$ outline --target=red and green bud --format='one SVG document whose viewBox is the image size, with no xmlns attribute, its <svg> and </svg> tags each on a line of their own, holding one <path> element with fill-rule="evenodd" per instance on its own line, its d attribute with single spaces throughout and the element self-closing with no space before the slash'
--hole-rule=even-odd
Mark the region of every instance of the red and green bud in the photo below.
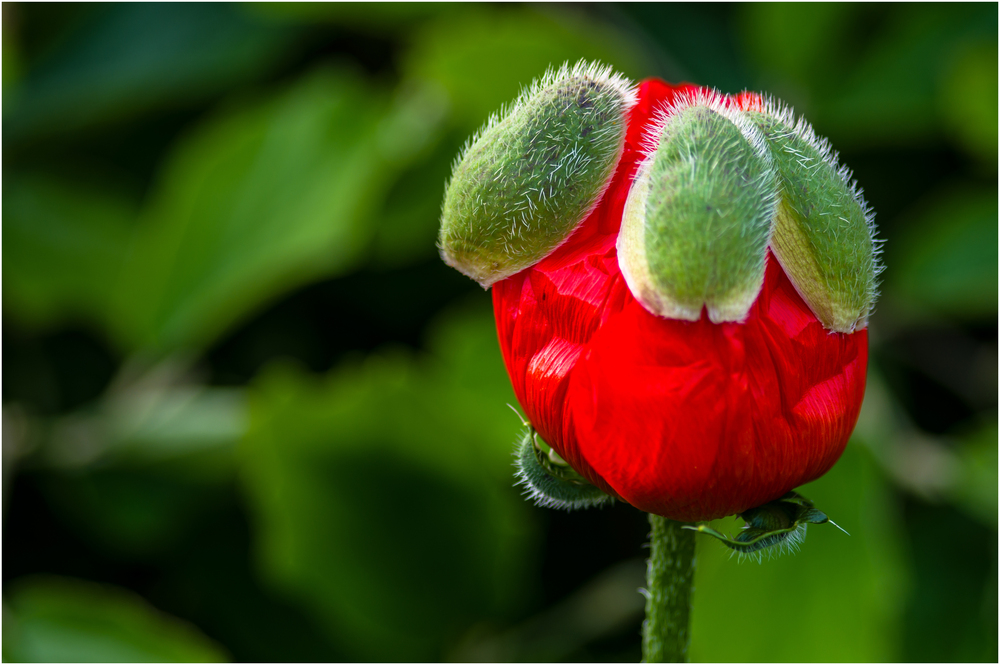
<svg viewBox="0 0 1000 665">
<path fill-rule="evenodd" d="M 511 194 L 479 186 L 491 169 L 545 160 L 522 133 L 544 121 L 525 117 L 477 140 L 497 143 L 477 150 L 503 157 L 462 159 L 447 192 L 440 244 L 446 259 L 486 285 L 492 284 L 499 343 L 516 393 L 531 425 L 520 452 L 521 478 L 545 505 L 568 507 L 594 504 L 597 490 L 653 513 L 688 523 L 741 513 L 751 531 L 732 540 L 742 549 L 786 541 L 807 524 L 825 520 L 808 502 L 788 499 L 788 491 L 825 473 L 837 461 L 856 422 L 864 392 L 867 360 L 867 320 L 875 295 L 876 253 L 870 212 L 836 158 L 802 121 L 755 95 L 728 97 L 694 86 L 647 80 L 640 85 L 635 104 L 623 94 L 624 145 L 615 150 L 613 166 L 595 158 L 575 176 L 590 194 L 567 191 L 561 207 L 531 220 L 532 240 L 523 250 L 498 242 L 489 229 L 521 228 L 520 212 L 508 213 Z M 563 89 L 578 67 L 553 76 L 532 90 Z M 480 201 L 463 209 L 452 198 L 474 190 Z M 545 150 L 570 150 L 573 139 L 566 137 L 562 149 L 546 143 Z M 524 117 L 533 113 L 522 99 L 516 107 Z M 551 224 L 551 237 L 537 230 Z"/>
</svg>

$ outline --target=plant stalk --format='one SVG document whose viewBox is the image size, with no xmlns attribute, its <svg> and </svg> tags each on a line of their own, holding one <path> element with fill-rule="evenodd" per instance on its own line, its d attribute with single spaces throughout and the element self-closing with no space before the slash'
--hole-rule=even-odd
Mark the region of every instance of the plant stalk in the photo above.
<svg viewBox="0 0 1000 665">
<path fill-rule="evenodd" d="M 690 638 L 689 622 L 695 563 L 695 531 L 682 529 L 681 523 L 649 513 L 651 550 L 647 566 L 646 609 L 646 618 L 643 624 L 643 663 L 679 663 L 688 661 L 687 655 Z"/>
</svg>

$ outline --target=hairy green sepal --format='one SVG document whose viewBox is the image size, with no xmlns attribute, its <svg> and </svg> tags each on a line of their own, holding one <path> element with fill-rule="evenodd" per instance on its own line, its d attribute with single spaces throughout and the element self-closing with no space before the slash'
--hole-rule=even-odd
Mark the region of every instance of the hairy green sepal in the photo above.
<svg viewBox="0 0 1000 665">
<path fill-rule="evenodd" d="M 723 534 L 704 524 L 683 527 L 715 537 L 730 548 L 742 555 L 759 555 L 764 550 L 775 547 L 780 551 L 795 551 L 805 539 L 806 525 L 830 523 L 839 528 L 826 514 L 815 508 L 813 502 L 794 492 L 789 492 L 777 500 L 745 511 L 738 516 L 746 522 L 744 528 L 734 537 Z"/>
<path fill-rule="evenodd" d="M 538 262 L 561 244 L 596 205 L 610 181 L 623 150 L 627 111 L 634 103 L 634 94 L 628 82 L 605 69 L 580 63 L 546 75 L 498 118 L 492 118 L 459 158 L 445 193 L 438 244 L 444 261 L 486 287 Z"/>
<path fill-rule="evenodd" d="M 655 151 L 640 165 L 626 204 L 618 245 L 620 267 L 633 293 L 648 310 L 663 317 L 698 321 L 704 306 L 713 322 L 744 320 L 763 283 L 766 255 L 776 198 L 773 172 L 767 157 L 746 136 L 747 129 L 734 123 L 735 114 L 723 114 L 711 100 L 676 109 L 662 124 Z"/>
<path fill-rule="evenodd" d="M 825 142 L 817 138 L 810 127 L 802 121 L 794 122 L 789 111 L 773 106 L 764 112 L 748 111 L 747 116 L 760 131 L 769 148 L 779 181 L 780 195 L 771 247 L 796 289 L 826 328 L 833 331 L 848 333 L 865 326 L 876 296 L 877 253 L 874 242 L 872 216 L 845 169 L 838 166 L 836 157 Z"/>
<path fill-rule="evenodd" d="M 578 473 L 550 447 L 542 441 L 533 428 L 529 426 L 519 442 L 515 462 L 519 483 L 525 486 L 530 497 L 540 506 L 570 510 L 613 504 L 615 499 L 590 483 Z"/>
</svg>

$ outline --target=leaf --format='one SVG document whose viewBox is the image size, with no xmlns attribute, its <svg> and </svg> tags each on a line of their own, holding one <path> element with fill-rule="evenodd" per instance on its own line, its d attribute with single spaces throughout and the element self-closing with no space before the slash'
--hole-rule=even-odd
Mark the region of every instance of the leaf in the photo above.
<svg viewBox="0 0 1000 665">
<path fill-rule="evenodd" d="M 765 77 L 776 79 L 772 82 L 781 88 L 792 84 L 807 90 L 816 83 L 816 77 L 821 76 L 826 81 L 840 72 L 844 47 L 849 43 L 845 37 L 850 35 L 852 23 L 857 20 L 858 6 L 845 3 L 809 3 L 797 4 L 775 3 L 753 3 L 739 6 L 740 20 L 735 23 L 746 51 Z M 783 90 L 768 87 L 771 93 L 784 96 Z"/>
<path fill-rule="evenodd" d="M 139 597 L 123 589 L 68 578 L 36 577 L 9 582 L 9 615 L 5 606 L 3 655 L 6 662 L 223 662 L 228 659 L 223 650 L 192 626 L 154 609 Z"/>
<path fill-rule="evenodd" d="M 377 235 L 374 241 L 372 263 L 381 268 L 401 268 L 424 261 L 440 259 L 436 245 L 441 213 L 442 196 L 451 171 L 451 165 L 462 144 L 462 139 L 456 138 L 453 131 L 448 137 L 438 142 L 431 153 L 418 161 L 404 172 L 387 195 L 379 217 Z"/>
<path fill-rule="evenodd" d="M 957 449 L 957 456 L 960 463 L 959 476 L 950 491 L 951 497 L 958 507 L 988 526 L 997 529 L 998 508 L 997 504 L 998 490 L 998 425 L 994 416 L 963 437 Z"/>
<path fill-rule="evenodd" d="M 134 221 L 135 210 L 126 198 L 79 181 L 72 182 L 38 174 L 25 174 L 5 178 L 3 195 L 4 227 L 3 259 L 4 309 L 20 320 L 42 326 L 51 326 L 74 318 L 86 320 L 94 325 L 106 324 L 109 313 L 109 295 L 115 284 Z"/>
<path fill-rule="evenodd" d="M 980 190 L 964 187 L 934 192 L 916 205 L 904 224 L 896 224 L 897 234 L 886 244 L 886 295 L 904 299 L 914 308 L 963 319 L 994 319 L 997 311 L 997 228 L 998 210 L 995 190 Z"/>
<path fill-rule="evenodd" d="M 925 139 L 935 133 L 939 124 L 937 97 L 954 56 L 970 42 L 989 40 L 996 44 L 997 9 L 995 5 L 926 5 L 894 8 L 892 18 L 841 86 L 829 86 L 815 90 L 819 99 L 814 105 L 816 125 L 824 127 L 824 132 L 838 137 L 837 142 L 840 147 L 883 145 Z M 822 78 L 813 78 L 817 86 L 827 84 Z"/>
<path fill-rule="evenodd" d="M 565 61 L 572 63 L 582 59 L 601 62 L 634 79 L 651 70 L 644 57 L 625 36 L 606 26 L 581 20 L 568 12 L 544 13 L 533 8 L 503 8 L 487 5 L 472 5 L 420 27 L 415 33 L 401 66 L 405 76 L 436 83 L 447 93 L 455 123 L 470 133 L 503 105 L 516 98 L 521 87 L 539 76 L 550 66 L 557 67 Z"/>
<path fill-rule="evenodd" d="M 686 81 L 717 88 L 726 92 L 736 92 L 748 86 L 748 77 L 745 68 L 746 57 L 735 48 L 731 26 L 740 20 L 732 18 L 731 10 L 699 3 L 623 3 L 615 7 L 626 15 L 631 34 L 629 39 L 642 45 L 644 50 L 651 51 L 654 44 L 663 49 L 653 54 L 654 61 L 638 74 L 640 78 L 654 74 L 676 83 Z"/>
<path fill-rule="evenodd" d="M 465 342 L 454 345 L 459 359 L 482 339 L 490 339 L 487 379 L 451 376 L 448 368 L 460 366 L 460 360 L 418 362 L 397 352 L 377 355 L 316 380 L 288 367 L 273 367 L 260 376 L 251 393 L 251 430 L 241 451 L 246 489 L 257 525 L 255 540 L 264 578 L 311 609 L 351 656 L 360 660 L 440 660 L 454 641 L 474 623 L 501 618 L 525 589 L 524 550 L 533 534 L 529 508 L 512 485 L 511 449 L 519 424 L 504 404 L 512 398 L 494 400 L 491 385 L 506 379 L 489 316 L 482 315 L 443 327 Z"/>
<path fill-rule="evenodd" d="M 997 119 L 998 115 L 998 55 L 997 42 L 994 34 L 994 40 L 968 44 L 953 56 L 953 61 L 939 88 L 938 105 L 947 129 L 962 148 L 968 153 L 983 160 L 985 165 L 996 168 L 998 135 Z"/>
<path fill-rule="evenodd" d="M 323 3 L 309 2 L 266 2 L 249 5 L 251 11 L 268 18 L 311 25 L 318 23 L 325 23 L 350 26 L 357 29 L 381 33 L 400 31 L 411 28 L 414 22 L 433 17 L 453 10 L 454 6 L 448 3 L 434 2 L 411 3 L 407 2 Z"/>
<path fill-rule="evenodd" d="M 186 3 L 175 4 L 145 3 L 114 5 L 102 8 L 55 52 L 27 73 L 10 114 L 4 112 L 4 130 L 10 140 L 20 141 L 123 120 L 155 108 L 180 106 L 203 99 L 271 72 L 294 43 L 296 32 L 285 27 L 271 26 L 247 16 L 237 5 Z"/>
<path fill-rule="evenodd" d="M 169 158 L 141 221 L 142 226 L 126 264 L 115 308 L 119 337 L 127 347 L 161 350 L 202 347 L 258 307 L 287 290 L 319 278 L 341 274 L 359 264 L 374 232 L 370 216 L 403 163 L 414 154 L 413 142 L 424 140 L 425 127 L 417 126 L 408 135 L 400 133 L 400 115 L 393 112 L 384 93 L 371 88 L 349 72 L 329 69 L 315 72 L 280 95 L 212 119 L 178 145 Z"/>
</svg>

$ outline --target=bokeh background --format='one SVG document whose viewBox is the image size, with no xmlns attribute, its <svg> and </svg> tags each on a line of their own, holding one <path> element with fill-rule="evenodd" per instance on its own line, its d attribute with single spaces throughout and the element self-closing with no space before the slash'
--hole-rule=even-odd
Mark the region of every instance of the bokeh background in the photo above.
<svg viewBox="0 0 1000 665">
<path fill-rule="evenodd" d="M 533 507 L 512 486 L 512 448 L 520 425 L 493 331 L 489 294 L 440 262 L 434 248 L 439 206 L 451 161 L 467 135 L 550 64 L 596 58 L 629 75 L 769 91 L 795 105 L 840 152 L 863 186 L 886 241 L 883 294 L 872 319 L 870 380 L 861 422 L 839 465 L 802 491 L 851 533 L 813 526 L 799 555 L 739 564 L 717 541 L 699 541 L 691 657 L 704 661 L 997 661 L 997 58 L 997 5 L 440 5 L 3 4 L 3 656 L 5 660 L 472 661 L 638 661 L 646 517 L 628 506 L 569 514 Z M 741 524 L 730 518 L 715 526 L 731 532 Z"/>
</svg>

